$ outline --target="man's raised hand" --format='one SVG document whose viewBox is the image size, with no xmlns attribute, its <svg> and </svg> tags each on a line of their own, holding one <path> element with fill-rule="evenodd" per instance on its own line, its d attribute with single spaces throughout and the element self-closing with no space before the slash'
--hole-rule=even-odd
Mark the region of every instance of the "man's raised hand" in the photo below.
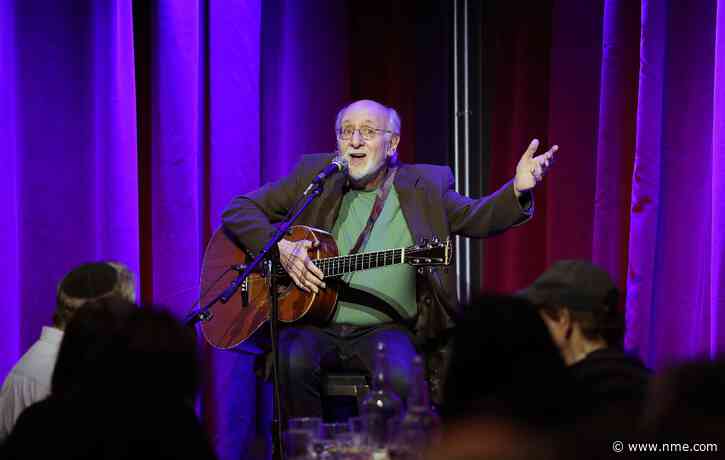
<svg viewBox="0 0 725 460">
<path fill-rule="evenodd" d="M 534 155 L 539 146 L 539 139 L 533 139 L 519 161 L 516 168 L 516 174 L 514 180 L 514 190 L 517 197 L 522 193 L 533 189 L 542 179 L 555 160 L 555 154 L 558 150 L 558 145 L 554 145 L 546 152 L 538 156 L 534 157 Z"/>
</svg>

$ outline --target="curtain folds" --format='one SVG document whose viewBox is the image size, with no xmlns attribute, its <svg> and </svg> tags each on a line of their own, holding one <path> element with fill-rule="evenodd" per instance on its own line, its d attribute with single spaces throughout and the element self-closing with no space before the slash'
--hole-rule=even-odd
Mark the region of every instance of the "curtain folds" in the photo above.
<svg viewBox="0 0 725 460">
<path fill-rule="evenodd" d="M 725 271 L 723 254 L 725 253 L 725 206 L 725 27 L 725 1 L 717 0 L 714 60 L 713 123 L 712 150 L 711 195 L 712 203 L 711 238 L 710 251 L 709 255 L 711 274 L 709 301 L 710 328 L 709 333 L 709 349 L 711 357 L 725 350 L 725 293 L 722 288 L 725 284 Z"/>
<path fill-rule="evenodd" d="M 89 260 L 112 259 L 123 261 L 135 272 L 139 272 L 138 185 L 136 157 L 136 129 L 131 6 L 130 2 L 74 2 L 72 6 L 35 1 L 2 3 L 0 35 L 2 66 L 2 117 L 1 121 L 3 166 L 7 170 L 0 195 L 9 218 L 3 226 L 3 287 L 9 301 L 2 307 L 9 310 L 3 329 L 0 368 L 5 373 L 18 357 L 38 336 L 41 326 L 50 322 L 54 308 L 55 284 L 73 266 Z"/>
<path fill-rule="evenodd" d="M 184 315 L 196 300 L 203 249 L 230 198 L 286 174 L 302 154 L 335 149 L 332 121 L 338 109 L 352 98 L 373 97 L 398 106 L 403 117 L 403 160 L 444 158 L 445 131 L 433 111 L 446 112 L 448 75 L 443 76 L 448 45 L 438 43 L 449 33 L 439 6 L 416 10 L 416 23 L 403 22 L 417 1 L 388 9 L 384 0 L 362 11 L 357 4 L 332 0 L 162 0 L 151 2 L 125 0 L 57 2 L 17 0 L 0 2 L 0 158 L 6 179 L 0 182 L 0 205 L 6 217 L 0 231 L 2 326 L 0 333 L 0 375 L 4 375 L 52 317 L 56 283 L 72 267 L 87 260 L 119 259 L 139 275 L 141 299 Z M 544 0 L 521 5 L 489 1 L 483 39 L 486 94 L 491 94 L 490 167 L 488 182 L 494 190 L 512 177 L 517 160 L 533 137 L 561 147 L 556 166 L 536 193 L 537 216 L 532 222 L 486 243 L 484 284 L 488 289 L 511 292 L 530 284 L 552 261 L 564 258 L 588 258 L 608 269 L 626 296 L 627 344 L 657 370 L 683 358 L 721 352 L 725 347 L 725 236 L 725 96 L 723 91 L 725 0 L 595 0 Z M 269 387 L 251 374 L 254 354 L 204 350 L 204 364 L 210 371 L 201 408 L 221 458 L 239 458 L 255 440 L 268 437 Z M 438 32 L 424 38 L 420 24 L 428 20 Z M 434 21 L 421 15 L 421 11 L 438 12 Z M 446 51 L 428 58 L 435 44 Z M 433 93 L 438 95 L 418 104 L 414 100 Z M 428 39 L 426 49 L 415 49 L 421 39 Z M 372 23 L 379 34 L 367 36 Z"/>
<path fill-rule="evenodd" d="M 713 145 L 714 48 L 717 28 L 725 26 L 716 23 L 715 2 L 702 1 L 697 3 L 648 1 L 643 4 L 636 147 L 632 199 L 632 224 L 630 230 L 628 299 L 629 329 L 626 343 L 642 353 L 650 365 L 657 369 L 679 360 L 714 351 L 710 347 L 711 309 L 724 306 L 710 305 L 712 267 L 722 258 L 722 253 L 711 257 L 713 204 L 712 183 L 717 178 L 712 169 Z"/>
<path fill-rule="evenodd" d="M 15 26 L 13 18 L 15 17 L 14 5 L 9 2 L 0 2 L 0 66 L 3 70 L 0 74 L 0 121 L 0 150 L 0 163 L 4 168 L 6 180 L 0 181 L 0 208 L 5 210 L 6 220 L 0 227 L 0 254 L 3 260 L 3 267 L 0 278 L 0 291 L 5 293 L 6 301 L 0 304 L 0 314 L 5 319 L 0 336 L 0 375 L 6 375 L 21 352 L 21 329 L 20 258 L 19 244 L 20 226 L 19 202 L 17 192 L 18 164 L 17 158 L 16 87 L 17 83 L 16 78 L 17 71 L 16 62 Z"/>
<path fill-rule="evenodd" d="M 721 167 L 722 92 L 720 80 L 723 11 L 716 2 L 644 1 L 640 4 L 619 0 L 592 2 L 557 0 L 530 14 L 536 17 L 552 16 L 548 22 L 534 21 L 526 14 L 516 15 L 505 5 L 495 12 L 500 21 L 492 26 L 497 40 L 488 76 L 496 88 L 492 129 L 492 187 L 512 169 L 529 139 L 539 135 L 546 145 L 556 143 L 562 147 L 556 165 L 535 198 L 540 220 L 487 243 L 485 287 L 508 292 L 527 286 L 547 266 L 557 259 L 586 258 L 608 269 L 626 296 L 627 346 L 641 355 L 656 370 L 692 356 L 721 352 L 723 246 L 720 228 L 723 210 Z"/>
</svg>

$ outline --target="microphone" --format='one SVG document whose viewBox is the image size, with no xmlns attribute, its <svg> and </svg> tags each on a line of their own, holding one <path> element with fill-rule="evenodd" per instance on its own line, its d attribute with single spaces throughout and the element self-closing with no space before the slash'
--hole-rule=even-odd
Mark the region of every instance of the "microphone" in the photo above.
<svg viewBox="0 0 725 460">
<path fill-rule="evenodd" d="M 338 156 L 333 159 L 331 163 L 326 166 L 313 180 L 304 192 L 305 196 L 311 191 L 318 187 L 320 187 L 325 180 L 330 176 L 338 172 L 346 172 L 348 168 L 348 164 L 347 160 L 340 156 Z"/>
</svg>

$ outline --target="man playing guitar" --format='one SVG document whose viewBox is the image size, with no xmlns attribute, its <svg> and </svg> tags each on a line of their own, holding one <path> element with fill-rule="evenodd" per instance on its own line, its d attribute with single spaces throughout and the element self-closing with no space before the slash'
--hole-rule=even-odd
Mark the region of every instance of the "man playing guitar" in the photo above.
<svg viewBox="0 0 725 460">
<path fill-rule="evenodd" d="M 398 163 L 396 150 L 400 137 L 400 120 L 395 110 L 369 100 L 361 100 L 344 107 L 338 114 L 335 126 L 339 156 L 348 164 L 347 173 L 334 175 L 327 180 L 323 192 L 295 223 L 323 231 L 304 231 L 295 238 L 283 239 L 278 245 L 281 263 L 295 287 L 313 297 L 330 298 L 329 290 L 339 293 L 335 307 L 322 322 L 301 321 L 282 328 L 279 341 L 280 373 L 283 404 L 288 417 L 321 416 L 320 388 L 323 368 L 328 365 L 372 368 L 376 342 L 385 342 L 393 387 L 403 399 L 408 394 L 412 357 L 421 350 L 426 350 L 431 391 L 435 399 L 440 392 L 445 364 L 441 358 L 446 334 L 456 323 L 455 271 L 438 268 L 417 271 L 414 264 L 432 257 L 406 257 L 405 248 L 414 248 L 420 240 L 445 241 L 453 234 L 481 238 L 500 233 L 529 219 L 533 213 L 532 190 L 552 164 L 556 146 L 534 158 L 539 141 L 533 140 L 517 165 L 515 177 L 492 195 L 474 199 L 456 193 L 451 168 L 431 165 Z M 249 254 L 257 254 L 275 231 L 274 223 L 282 221 L 316 175 L 335 158 L 335 154 L 305 155 L 290 175 L 250 193 L 236 197 L 223 212 L 224 229 L 233 235 Z M 336 272 L 332 264 L 364 252 L 367 261 L 374 264 Z M 326 258 L 319 252 L 336 243 L 338 257 Z"/>
</svg>

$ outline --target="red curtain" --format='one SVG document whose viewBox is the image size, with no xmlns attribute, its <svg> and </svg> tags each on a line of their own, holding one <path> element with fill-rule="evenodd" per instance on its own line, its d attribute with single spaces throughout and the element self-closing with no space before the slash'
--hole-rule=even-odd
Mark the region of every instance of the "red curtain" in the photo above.
<svg viewBox="0 0 725 460">
<path fill-rule="evenodd" d="M 494 84 L 491 136 L 491 187 L 495 188 L 512 175 L 517 162 L 532 137 L 540 138 L 543 149 L 555 143 L 560 146 L 557 162 L 535 194 L 536 217 L 524 226 L 487 242 L 485 259 L 486 269 L 483 283 L 486 289 L 509 292 L 525 287 L 555 260 L 573 258 L 592 260 L 610 271 L 622 289 L 626 284 L 629 207 L 634 149 L 638 67 L 639 5 L 629 2 L 542 1 L 527 3 L 524 9 L 517 3 L 498 4 L 493 11 L 487 11 L 496 19 L 487 21 L 488 84 Z"/>
<path fill-rule="evenodd" d="M 560 144 L 559 160 L 535 195 L 537 215 L 532 222 L 486 243 L 484 286 L 509 293 L 527 285 L 556 259 L 588 258 L 608 270 L 626 296 L 627 346 L 641 355 L 655 369 L 698 355 L 714 355 L 722 351 L 723 298 L 722 189 L 722 31 L 724 2 L 715 0 L 692 1 L 664 0 L 634 2 L 623 0 L 590 1 L 556 0 L 548 2 L 502 4 L 495 1 L 488 23 L 488 84 L 493 84 L 491 183 L 492 189 L 511 176 L 518 157 L 532 137 L 540 137 L 545 145 Z"/>
</svg>

